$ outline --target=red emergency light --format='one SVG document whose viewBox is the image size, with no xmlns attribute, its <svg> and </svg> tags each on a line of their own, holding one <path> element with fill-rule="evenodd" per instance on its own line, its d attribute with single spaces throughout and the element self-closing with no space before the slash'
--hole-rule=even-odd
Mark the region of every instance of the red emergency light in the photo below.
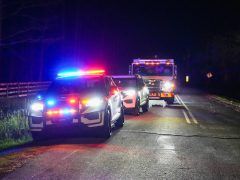
<svg viewBox="0 0 240 180">
<path fill-rule="evenodd" d="M 49 110 L 45 113 L 49 116 L 56 116 L 69 115 L 74 114 L 78 111 L 75 109 L 56 109 L 54 110 Z"/>
</svg>

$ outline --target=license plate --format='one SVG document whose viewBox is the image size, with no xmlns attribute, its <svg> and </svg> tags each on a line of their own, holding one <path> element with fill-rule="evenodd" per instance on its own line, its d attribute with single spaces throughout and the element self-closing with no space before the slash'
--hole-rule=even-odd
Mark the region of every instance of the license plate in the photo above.
<svg viewBox="0 0 240 180">
<path fill-rule="evenodd" d="M 161 97 L 171 97 L 171 94 L 169 93 L 161 93 Z"/>
<path fill-rule="evenodd" d="M 157 96 L 157 93 L 150 93 L 150 96 Z"/>
</svg>

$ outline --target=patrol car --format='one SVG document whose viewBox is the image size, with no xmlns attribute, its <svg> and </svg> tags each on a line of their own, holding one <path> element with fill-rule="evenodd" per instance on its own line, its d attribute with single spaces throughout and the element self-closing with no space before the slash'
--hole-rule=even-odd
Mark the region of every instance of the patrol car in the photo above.
<svg viewBox="0 0 240 180">
<path fill-rule="evenodd" d="M 145 112 L 149 110 L 149 91 L 142 78 L 140 75 L 123 75 L 119 76 L 113 76 L 113 79 L 115 83 L 118 87 L 122 94 L 123 98 L 123 103 L 125 110 L 129 110 L 133 112 L 135 115 L 139 115 L 140 113 L 140 108 L 142 108 L 143 112 Z"/>
<path fill-rule="evenodd" d="M 33 102 L 30 107 L 29 123 L 33 138 L 36 140 L 43 139 L 49 129 L 67 126 L 94 128 L 100 132 L 100 136 L 106 138 L 111 136 L 113 126 L 122 127 L 124 123 L 124 111 L 121 94 L 111 77 L 104 75 L 105 70 L 97 70 L 79 71 L 59 73 L 55 81 L 51 84 L 44 97 Z"/>
</svg>

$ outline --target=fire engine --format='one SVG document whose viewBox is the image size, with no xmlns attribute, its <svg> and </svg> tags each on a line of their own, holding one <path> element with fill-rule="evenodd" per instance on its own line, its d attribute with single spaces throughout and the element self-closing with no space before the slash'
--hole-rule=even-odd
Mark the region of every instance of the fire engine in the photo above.
<svg viewBox="0 0 240 180">
<path fill-rule="evenodd" d="M 173 104 L 174 102 L 175 93 L 176 87 L 177 71 L 177 67 L 174 62 L 174 59 L 134 59 L 132 63 L 129 67 L 129 74 L 134 75 L 134 74 L 138 74 L 142 76 L 148 88 L 150 93 L 149 96 L 150 99 L 155 99 L 164 100 L 169 104 Z"/>
</svg>

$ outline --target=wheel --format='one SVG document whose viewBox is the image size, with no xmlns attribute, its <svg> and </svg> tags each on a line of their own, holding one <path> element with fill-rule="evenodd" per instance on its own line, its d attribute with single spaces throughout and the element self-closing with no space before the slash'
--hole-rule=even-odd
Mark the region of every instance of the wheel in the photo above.
<svg viewBox="0 0 240 180">
<path fill-rule="evenodd" d="M 122 106 L 121 110 L 121 114 L 118 120 L 116 121 L 115 126 L 118 127 L 123 127 L 124 123 L 124 110 Z"/>
<path fill-rule="evenodd" d="M 174 97 L 170 98 L 169 98 L 166 100 L 167 104 L 173 104 L 174 102 Z"/>
<path fill-rule="evenodd" d="M 139 98 L 137 98 L 135 108 L 133 110 L 133 114 L 139 116 L 140 114 L 140 102 Z"/>
<path fill-rule="evenodd" d="M 46 135 L 41 131 L 41 132 L 32 131 L 34 132 L 31 132 L 32 136 L 32 139 L 35 141 L 41 141 L 45 139 L 46 139 Z"/>
<path fill-rule="evenodd" d="M 147 101 L 142 107 L 143 112 L 148 112 L 149 110 L 149 98 Z"/>
<path fill-rule="evenodd" d="M 111 114 L 109 109 L 108 108 L 105 112 L 104 117 L 104 124 L 102 128 L 100 130 L 100 135 L 102 138 L 106 138 L 106 139 L 110 137 L 112 135 L 111 120 Z"/>
</svg>

